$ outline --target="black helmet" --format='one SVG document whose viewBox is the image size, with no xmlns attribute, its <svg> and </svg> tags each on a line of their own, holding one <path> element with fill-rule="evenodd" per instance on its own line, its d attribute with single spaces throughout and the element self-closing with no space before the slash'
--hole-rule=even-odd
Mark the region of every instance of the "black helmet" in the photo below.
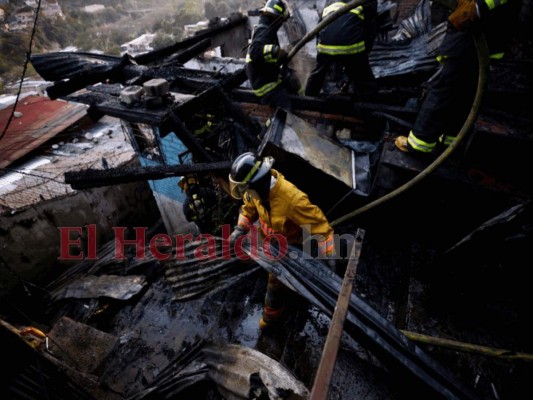
<svg viewBox="0 0 533 400">
<path fill-rule="evenodd" d="M 267 14 L 277 18 L 280 17 L 284 20 L 288 19 L 291 16 L 286 5 L 282 0 L 267 0 L 264 7 L 259 10 L 264 14 Z"/>
<path fill-rule="evenodd" d="M 229 174 L 230 190 L 231 196 L 237 199 L 241 199 L 245 191 L 252 185 L 258 182 L 270 173 L 274 160 L 272 157 L 259 158 L 251 152 L 246 152 L 237 157 L 233 163 Z"/>
</svg>

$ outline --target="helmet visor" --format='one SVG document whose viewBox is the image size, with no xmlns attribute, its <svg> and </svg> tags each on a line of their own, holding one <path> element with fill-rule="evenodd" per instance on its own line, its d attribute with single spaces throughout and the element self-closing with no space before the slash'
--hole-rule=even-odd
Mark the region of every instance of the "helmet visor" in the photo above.
<svg viewBox="0 0 533 400">
<path fill-rule="evenodd" d="M 237 182 L 232 179 L 231 174 L 229 176 L 230 192 L 231 196 L 236 199 L 242 199 L 243 196 L 248 187 L 248 182 Z"/>
<path fill-rule="evenodd" d="M 238 199 L 242 199 L 244 193 L 247 189 L 253 176 L 255 175 L 262 163 L 262 161 L 258 160 L 247 174 L 242 181 L 235 181 L 232 177 L 230 172 L 229 176 L 230 188 L 230 193 L 234 198 Z"/>
</svg>

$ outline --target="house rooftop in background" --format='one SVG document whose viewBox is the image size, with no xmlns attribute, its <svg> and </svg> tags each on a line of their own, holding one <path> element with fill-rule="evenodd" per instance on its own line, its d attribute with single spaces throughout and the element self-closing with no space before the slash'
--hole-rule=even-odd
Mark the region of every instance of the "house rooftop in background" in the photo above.
<svg viewBox="0 0 533 400">
<path fill-rule="evenodd" d="M 85 11 L 87 13 L 93 13 L 101 11 L 105 9 L 105 6 L 101 4 L 93 4 L 85 6 L 84 5 L 83 11 Z"/>
<path fill-rule="evenodd" d="M 87 114 L 87 105 L 57 100 L 51 100 L 46 97 L 31 95 L 19 100 L 8 129 L 0 140 L 0 168 L 4 168 L 19 159 L 69 127 L 83 119 Z M 14 103 L 0 110 L 0 132 L 4 132 L 14 107 Z"/>
<path fill-rule="evenodd" d="M 151 46 L 152 42 L 156 36 L 156 34 L 147 33 L 142 35 L 131 41 L 121 45 L 121 55 L 127 53 L 132 56 L 143 54 L 148 52 L 154 50 Z"/>
<path fill-rule="evenodd" d="M 0 176 L 0 216 L 7 210 L 11 212 L 21 210 L 45 200 L 57 199 L 77 192 L 68 184 L 64 183 L 64 173 L 86 168 L 114 168 L 122 166 L 132 161 L 135 157 L 135 153 L 124 133 L 119 119 L 107 116 L 103 116 L 97 123 L 89 121 L 82 126 L 69 128 L 67 137 L 59 139 L 40 147 L 34 157 L 18 164 L 14 170 Z"/>
<path fill-rule="evenodd" d="M 38 78 L 34 78 L 30 77 L 24 79 L 21 87 L 20 80 L 12 84 L 5 85 L 4 94 L 16 94 L 20 89 L 22 93 L 34 92 L 33 93 L 40 96 L 46 96 L 46 88 L 52 85 L 52 82 L 48 82 Z"/>
</svg>

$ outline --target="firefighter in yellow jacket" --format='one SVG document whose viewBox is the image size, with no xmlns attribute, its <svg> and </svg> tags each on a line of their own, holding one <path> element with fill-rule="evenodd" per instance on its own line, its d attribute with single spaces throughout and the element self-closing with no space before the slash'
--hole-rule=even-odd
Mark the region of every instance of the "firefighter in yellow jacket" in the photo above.
<svg viewBox="0 0 533 400">
<path fill-rule="evenodd" d="M 321 209 L 310 202 L 308 196 L 284 178 L 282 174 L 271 168 L 274 161 L 272 157 L 259 157 L 248 151 L 236 158 L 232 165 L 229 177 L 232 197 L 243 200 L 237 224 L 229 239 L 230 243 L 234 243 L 238 237 L 247 233 L 255 222 L 259 223 L 261 233 L 264 237 L 274 234 L 281 234 L 286 238 L 288 244 L 297 245 L 302 245 L 303 228 L 309 231 L 305 232 L 318 238 L 318 251 L 322 257 L 327 257 L 331 262 L 335 253 L 333 230 Z M 263 315 L 259 323 L 261 329 L 273 324 L 278 321 L 284 311 L 284 293 L 286 289 L 272 273 L 270 273 L 264 305 Z"/>
</svg>

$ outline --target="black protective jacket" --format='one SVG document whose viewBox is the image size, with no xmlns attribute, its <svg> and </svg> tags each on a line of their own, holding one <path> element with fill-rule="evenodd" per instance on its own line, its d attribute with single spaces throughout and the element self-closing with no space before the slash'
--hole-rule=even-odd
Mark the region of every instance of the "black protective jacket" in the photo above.
<svg viewBox="0 0 533 400">
<path fill-rule="evenodd" d="M 246 56 L 246 73 L 254 92 L 257 96 L 261 97 L 272 91 L 281 83 L 280 72 L 280 64 L 278 60 L 280 48 L 277 32 L 284 21 L 265 15 L 261 15 L 258 24 L 254 29 L 251 43 Z"/>
<path fill-rule="evenodd" d="M 362 6 L 358 6 L 338 18 L 319 32 L 317 50 L 321 53 L 333 55 L 339 55 L 356 54 L 364 51 L 368 52 L 371 50 L 376 33 L 377 5 L 377 1 L 372 1 Z M 328 0 L 323 10 L 321 18 L 323 19 L 345 5 L 346 3 L 333 0 Z"/>
<path fill-rule="evenodd" d="M 476 93 L 478 78 L 478 64 L 476 48 L 470 32 L 457 30 L 450 22 L 447 31 L 439 50 L 439 61 L 443 62 L 442 68 L 430 84 L 430 89 L 427 93 L 411 132 L 408 137 L 408 142 L 411 148 L 418 151 L 427 153 L 433 151 L 439 139 L 445 145 L 449 145 L 455 138 L 468 116 Z M 487 41 L 491 58 L 501 58 L 514 32 L 520 5 L 520 0 L 476 0 L 479 11 L 479 21 L 475 22 L 480 25 Z"/>
<path fill-rule="evenodd" d="M 492 56 L 497 55 L 501 55 L 506 49 L 515 30 L 517 18 L 520 8 L 521 0 L 509 0 L 505 2 L 501 0 L 476 0 L 479 12 L 479 23 L 487 41 L 489 52 Z M 440 54 L 445 57 L 457 57 L 469 52 L 475 51 L 472 35 L 467 31 L 458 31 L 450 24 L 448 24 L 448 29 L 446 34 L 440 47 Z"/>
</svg>

